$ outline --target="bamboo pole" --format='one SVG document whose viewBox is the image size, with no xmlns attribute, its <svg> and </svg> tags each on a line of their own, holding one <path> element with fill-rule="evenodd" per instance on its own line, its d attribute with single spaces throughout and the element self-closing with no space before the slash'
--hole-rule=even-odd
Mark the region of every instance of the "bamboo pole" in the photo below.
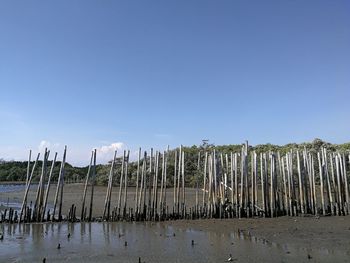
<svg viewBox="0 0 350 263">
<path fill-rule="evenodd" d="M 120 177 L 119 182 L 119 186 L 118 203 L 117 208 L 118 216 L 120 216 L 121 207 L 122 193 L 123 187 L 122 189 L 123 184 L 123 180 L 125 165 L 125 160 L 126 152 L 124 149 L 123 154 L 122 161 L 122 165 Z"/>
<path fill-rule="evenodd" d="M 325 174 L 327 186 L 327 191 L 329 203 L 329 205 L 331 209 L 331 214 L 334 214 L 334 206 L 332 193 L 330 179 L 329 171 L 328 166 L 327 157 L 327 153 L 326 148 L 322 148 L 324 149 L 321 149 L 322 153 L 322 162 L 324 166 L 325 170 Z"/>
<path fill-rule="evenodd" d="M 174 208 L 175 210 L 177 206 L 177 150 L 175 150 L 174 153 L 174 172 L 173 179 L 174 177 L 173 184 L 174 190 L 174 194 L 173 198 L 175 199 L 173 200 Z"/>
<path fill-rule="evenodd" d="M 38 162 L 39 156 L 40 158 L 40 154 L 39 152 L 32 168 L 32 170 L 30 176 L 26 185 L 26 187 L 22 204 L 20 212 L 20 222 L 22 219 L 23 212 L 27 202 L 28 193 L 30 186 L 34 173 L 36 166 Z"/>
<path fill-rule="evenodd" d="M 54 205 L 52 217 L 52 220 L 55 220 L 56 208 L 58 200 L 58 197 L 60 190 L 63 190 L 63 187 L 61 187 L 63 174 L 64 170 L 65 160 L 66 152 L 66 148 L 65 146 L 63 157 L 60 168 L 59 175 L 57 183 L 55 195 L 54 200 Z M 60 217 L 57 219 L 60 220 Z"/>
<path fill-rule="evenodd" d="M 109 220 L 110 214 L 110 210 L 111 196 L 113 181 L 114 168 L 117 152 L 116 150 L 114 153 L 113 159 L 111 164 L 110 173 L 109 173 L 107 189 L 105 198 L 103 214 L 103 219 Z"/>
<path fill-rule="evenodd" d="M 129 157 L 130 151 L 128 150 L 126 158 L 125 172 L 125 176 L 124 193 L 125 193 L 124 198 L 123 217 L 125 217 L 126 216 L 127 204 L 128 186 L 128 171 Z"/>
<path fill-rule="evenodd" d="M 199 181 L 200 165 L 201 156 L 201 152 L 199 150 L 198 156 L 197 167 L 196 184 L 196 195 L 195 206 L 196 210 L 195 212 L 197 216 L 198 213 L 198 195 Z"/>
<path fill-rule="evenodd" d="M 85 208 L 85 204 L 87 189 L 88 184 L 90 176 L 91 168 L 93 160 L 94 152 L 92 151 L 90 162 L 88 169 L 88 171 L 86 177 L 84 188 L 82 202 L 81 219 L 81 221 L 84 221 L 85 219 L 85 214 L 84 216 Z"/>
<path fill-rule="evenodd" d="M 349 214 L 350 210 L 350 204 L 349 187 L 347 178 L 346 163 L 346 157 L 344 153 L 343 153 L 342 157 L 343 165 L 343 180 L 344 184 L 345 198 L 345 206 L 346 214 Z"/>
<path fill-rule="evenodd" d="M 94 187 L 96 179 L 96 148 L 94 151 L 93 165 L 92 174 L 91 191 L 90 201 L 89 218 L 90 223 L 92 220 L 92 213 L 93 205 L 94 191 Z"/>
<path fill-rule="evenodd" d="M 32 150 L 30 150 L 29 153 L 28 163 L 27 166 L 26 181 L 26 186 L 27 184 L 29 179 L 30 173 L 30 168 L 31 158 Z"/>
<path fill-rule="evenodd" d="M 322 210 L 322 214 L 325 215 L 326 213 L 324 199 L 324 193 L 323 176 L 323 166 L 321 162 L 321 159 L 319 151 L 317 154 L 319 166 L 320 183 L 321 199 Z"/>
<path fill-rule="evenodd" d="M 39 221 L 40 215 L 40 207 L 42 204 L 42 193 L 43 183 L 44 177 L 46 173 L 46 163 L 48 156 L 47 148 L 45 148 L 44 156 L 43 157 L 41 173 L 38 185 L 35 199 L 34 212 L 33 214 L 34 220 Z"/>
<path fill-rule="evenodd" d="M 57 156 L 57 152 L 56 152 L 53 160 L 52 163 L 50 170 L 49 176 L 47 184 L 43 206 L 43 210 L 42 214 L 41 221 L 44 221 L 44 218 L 46 210 L 47 203 L 49 191 L 50 189 L 50 185 L 53 172 L 53 171 Z M 47 218 L 47 222 L 49 219 L 50 218 Z"/>
<path fill-rule="evenodd" d="M 181 170 L 182 176 L 182 217 L 184 217 L 185 209 L 185 202 L 186 204 L 185 197 L 185 174 L 184 163 L 185 155 L 183 151 L 182 156 L 182 172 Z"/>
<path fill-rule="evenodd" d="M 134 210 L 137 215 L 138 211 L 138 194 L 139 182 L 140 166 L 141 150 L 141 148 L 139 148 L 138 156 L 137 167 L 136 183 L 135 198 L 134 197 L 135 201 L 135 206 Z"/>
<path fill-rule="evenodd" d="M 208 157 L 208 153 L 206 150 L 205 155 L 204 167 L 203 180 L 203 189 L 202 204 L 203 209 L 205 206 L 206 190 L 206 181 L 207 173 Z"/>
<path fill-rule="evenodd" d="M 180 187 L 181 171 L 181 165 L 182 161 L 181 163 L 182 157 L 182 146 L 180 146 L 178 162 L 178 171 L 177 178 L 178 176 L 177 180 L 178 178 L 177 187 L 177 198 L 176 202 L 177 208 L 177 213 L 179 216 L 180 210 Z"/>
<path fill-rule="evenodd" d="M 303 200 L 304 200 L 303 196 L 303 192 L 302 177 L 300 161 L 299 151 L 297 151 L 297 166 L 298 172 L 299 188 L 299 200 L 300 210 L 301 214 L 304 214 L 304 205 Z"/>
</svg>

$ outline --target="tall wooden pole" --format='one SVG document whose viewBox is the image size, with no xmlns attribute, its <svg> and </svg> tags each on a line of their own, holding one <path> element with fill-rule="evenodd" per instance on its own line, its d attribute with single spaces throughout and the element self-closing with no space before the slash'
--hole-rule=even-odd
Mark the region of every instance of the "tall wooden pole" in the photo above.
<svg viewBox="0 0 350 263">
<path fill-rule="evenodd" d="M 90 176 L 92 163 L 93 163 L 94 152 L 92 151 L 90 162 L 88 169 L 88 171 L 86 177 L 84 188 L 82 202 L 81 219 L 81 221 L 84 221 L 85 219 L 85 204 L 87 189 Z"/>
<path fill-rule="evenodd" d="M 47 184 L 47 186 L 44 199 L 43 209 L 42 214 L 41 221 L 44 221 L 44 218 L 46 210 L 47 203 L 51 180 L 57 156 L 57 152 L 56 152 L 53 160 L 52 163 L 51 167 Z M 49 220 L 49 218 L 46 219 Z"/>
<path fill-rule="evenodd" d="M 92 210 L 93 206 L 94 192 L 94 187 L 96 179 L 96 148 L 94 151 L 93 165 L 92 174 L 91 191 L 90 202 L 89 219 L 90 223 L 92 220 Z"/>
</svg>

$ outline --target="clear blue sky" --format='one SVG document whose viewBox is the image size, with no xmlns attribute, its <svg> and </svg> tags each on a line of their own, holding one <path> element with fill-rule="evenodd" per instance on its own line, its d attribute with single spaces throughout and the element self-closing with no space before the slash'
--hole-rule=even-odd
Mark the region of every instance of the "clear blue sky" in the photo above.
<svg viewBox="0 0 350 263">
<path fill-rule="evenodd" d="M 236 0 L 224 1 L 81 1 L 0 1 L 0 159 L 25 159 L 29 148 L 38 151 L 43 145 L 61 151 L 65 144 L 69 146 L 68 161 L 77 164 L 88 164 L 90 151 L 94 147 L 98 147 L 102 154 L 112 155 L 110 150 L 116 147 L 135 150 L 139 147 L 164 149 L 168 143 L 171 147 L 198 144 L 205 138 L 216 144 L 237 144 L 247 139 L 253 144 L 268 143 L 280 144 L 309 141 L 316 137 L 335 143 L 349 142 L 350 136 L 350 1 L 240 1 Z"/>
</svg>

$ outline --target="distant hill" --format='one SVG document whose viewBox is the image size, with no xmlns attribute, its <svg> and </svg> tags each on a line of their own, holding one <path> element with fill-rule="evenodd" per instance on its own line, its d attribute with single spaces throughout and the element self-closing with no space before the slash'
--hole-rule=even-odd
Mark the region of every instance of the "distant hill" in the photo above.
<svg viewBox="0 0 350 263">
<path fill-rule="evenodd" d="M 290 143 L 282 146 L 270 144 L 263 144 L 254 146 L 250 146 L 249 150 L 254 150 L 258 153 L 272 151 L 279 152 L 283 155 L 292 149 L 297 150 L 297 149 L 301 150 L 305 147 L 312 152 L 316 153 L 323 145 L 330 151 L 350 152 L 350 143 L 338 144 L 333 144 L 325 142 L 319 139 L 316 139 L 311 142 L 301 143 L 302 144 Z M 232 152 L 240 152 L 242 145 L 222 145 L 218 146 L 206 143 L 199 146 L 183 147 L 186 156 L 185 165 L 186 185 L 195 185 L 195 175 L 197 175 L 197 171 L 198 153 L 200 149 L 202 153 L 206 150 L 216 149 L 220 153 L 226 154 Z M 0 158 L 0 182 L 11 181 L 26 181 L 27 162 L 11 161 L 6 161 Z M 65 167 L 65 182 L 82 182 L 85 178 L 87 173 L 88 167 L 74 167 L 67 163 Z M 96 169 L 97 175 L 97 183 L 103 185 L 107 183 L 110 166 L 108 163 L 104 165 L 97 165 Z M 167 170 L 168 174 L 168 180 L 169 184 L 172 184 L 173 173 L 174 169 L 174 149 L 170 151 Z M 136 179 L 137 162 L 134 162 L 129 165 L 130 186 L 134 184 Z M 41 171 L 42 162 L 40 160 L 34 173 L 33 182 L 38 181 Z M 61 162 L 55 164 L 52 181 L 57 181 L 59 171 Z M 115 176 L 119 181 L 120 167 L 117 162 L 117 166 Z M 51 163 L 50 161 L 47 166 L 50 167 Z M 33 166 L 34 162 L 31 162 L 31 167 Z"/>
</svg>

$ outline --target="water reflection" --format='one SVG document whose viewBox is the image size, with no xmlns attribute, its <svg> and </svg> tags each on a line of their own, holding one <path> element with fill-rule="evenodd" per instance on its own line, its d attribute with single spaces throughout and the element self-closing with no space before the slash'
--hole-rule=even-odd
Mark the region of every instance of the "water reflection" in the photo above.
<svg viewBox="0 0 350 263">
<path fill-rule="evenodd" d="M 285 262 L 293 262 L 300 258 L 305 259 L 308 251 L 300 251 L 284 245 L 275 244 L 264 239 L 255 237 L 248 231 L 243 231 L 220 233 L 205 231 L 198 231 L 185 227 L 181 228 L 155 223 L 103 223 L 62 223 L 1 225 L 1 229 L 4 234 L 4 239 L 1 243 L 0 250 L 0 263 L 5 259 L 22 262 L 39 262 L 45 257 L 48 262 L 59 262 L 63 261 L 76 262 L 137 262 L 140 256 L 143 262 L 225 262 L 230 254 L 241 261 L 250 261 L 281 262 L 281 258 Z M 312 251 L 314 259 L 320 258 L 341 259 L 345 256 L 325 251 L 320 253 Z M 61 244 L 61 249 L 57 249 L 57 244 Z"/>
</svg>

